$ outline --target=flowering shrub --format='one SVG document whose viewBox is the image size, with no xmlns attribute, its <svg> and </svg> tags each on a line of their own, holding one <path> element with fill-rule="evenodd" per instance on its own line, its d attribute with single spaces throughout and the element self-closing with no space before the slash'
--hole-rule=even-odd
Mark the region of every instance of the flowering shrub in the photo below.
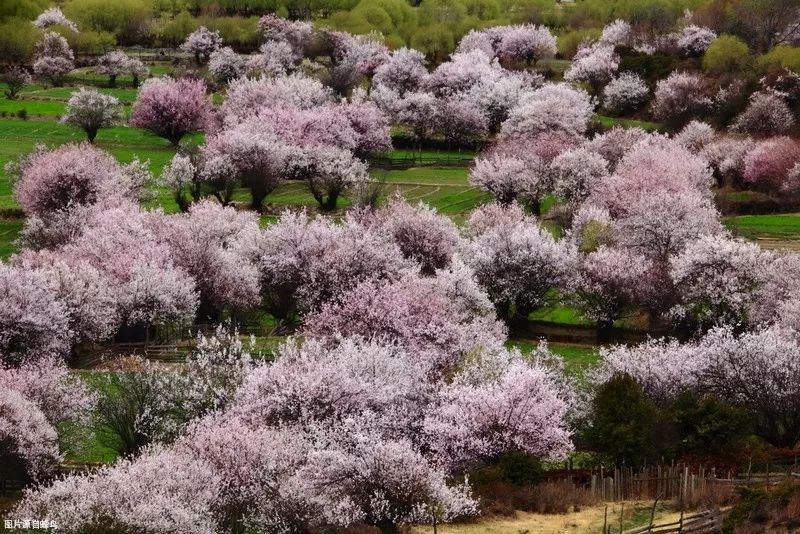
<svg viewBox="0 0 800 534">
<path fill-rule="evenodd" d="M 621 114 L 636 110 L 643 105 L 647 101 L 649 94 L 649 89 L 644 81 L 639 75 L 629 72 L 624 72 L 617 77 L 610 80 L 603 90 L 603 104 L 605 108 L 612 112 Z"/>
<path fill-rule="evenodd" d="M 508 118 L 502 125 L 500 134 L 501 138 L 528 137 L 550 130 L 561 130 L 569 134 L 578 135 L 584 134 L 594 112 L 595 103 L 585 91 L 573 88 L 566 84 L 547 84 L 532 93 L 521 101 L 519 105 L 511 110 Z"/>
<path fill-rule="evenodd" d="M 794 140 L 788 137 L 775 137 L 758 142 L 745 156 L 743 175 L 745 181 L 752 184 L 774 189 L 780 189 L 789 176 L 792 169 L 800 159 L 800 145 Z"/>
<path fill-rule="evenodd" d="M 212 31 L 202 26 L 187 36 L 186 40 L 180 45 L 180 49 L 185 52 L 194 56 L 197 65 L 199 66 L 202 60 L 208 61 L 211 54 L 221 46 L 222 40 L 218 31 Z"/>
<path fill-rule="evenodd" d="M 89 142 L 93 142 L 100 128 L 112 126 L 121 116 L 121 107 L 118 99 L 114 96 L 102 94 L 95 90 L 82 88 L 77 92 L 73 93 L 68 101 L 61 121 L 83 129 L 86 133 Z"/>
<path fill-rule="evenodd" d="M 652 105 L 652 112 L 656 118 L 675 124 L 681 124 L 709 109 L 712 102 L 706 94 L 706 83 L 702 76 L 696 74 L 674 71 L 667 78 L 658 82 L 656 88 Z"/>
<path fill-rule="evenodd" d="M 131 125 L 149 130 L 176 145 L 185 134 L 205 129 L 211 118 L 211 106 L 206 94 L 205 84 L 200 80 L 161 78 L 151 78 L 146 81 L 140 89 L 132 110 L 130 118 Z"/>
<path fill-rule="evenodd" d="M 773 94 L 760 92 L 752 94 L 747 107 L 735 120 L 731 127 L 734 131 L 765 136 L 783 134 L 787 133 L 796 123 L 792 111 L 783 99 Z"/>
<path fill-rule="evenodd" d="M 46 32 L 42 38 L 34 47 L 34 56 L 33 71 L 36 75 L 49 79 L 54 86 L 59 86 L 63 84 L 64 77 L 75 68 L 74 61 L 74 55 L 65 38 L 54 32 Z"/>
</svg>

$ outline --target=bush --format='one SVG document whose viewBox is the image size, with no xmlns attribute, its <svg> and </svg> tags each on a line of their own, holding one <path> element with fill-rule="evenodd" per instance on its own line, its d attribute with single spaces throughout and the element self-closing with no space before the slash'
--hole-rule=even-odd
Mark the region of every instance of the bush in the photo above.
<svg viewBox="0 0 800 534">
<path fill-rule="evenodd" d="M 188 11 L 183 11 L 171 19 L 159 19 L 154 26 L 154 30 L 159 46 L 176 47 L 184 41 L 188 35 L 197 29 L 201 25 Z"/>
<path fill-rule="evenodd" d="M 586 432 L 587 443 L 597 452 L 608 456 L 618 465 L 624 463 L 629 466 L 637 465 L 649 455 L 655 455 L 657 450 L 654 432 L 656 425 L 656 412 L 654 406 L 644 397 L 642 389 L 633 377 L 627 374 L 616 374 L 599 388 L 592 402 L 591 419 L 591 426 Z"/>
<path fill-rule="evenodd" d="M 635 72 L 644 78 L 648 83 L 652 84 L 659 80 L 666 78 L 674 71 L 677 65 L 677 59 L 673 56 L 662 54 L 658 54 L 649 55 L 630 50 L 626 50 L 621 53 L 620 71 L 630 71 Z"/>
<path fill-rule="evenodd" d="M 767 75 L 778 74 L 785 69 L 796 72 L 800 71 L 800 47 L 781 45 L 775 47 L 767 53 L 759 57 L 756 62 L 758 68 L 762 73 Z"/>
<path fill-rule="evenodd" d="M 258 17 L 217 17 L 215 18 L 204 18 L 200 22 L 212 31 L 218 31 L 224 43 L 237 49 L 251 51 L 256 50 L 261 39 L 261 34 L 258 28 Z"/>
<path fill-rule="evenodd" d="M 719 75 L 734 74 L 742 71 L 747 68 L 750 63 L 750 52 L 746 43 L 737 37 L 729 35 L 721 35 L 710 45 L 703 58 L 703 67 L 706 72 L 713 75 Z"/>
<path fill-rule="evenodd" d="M 603 32 L 597 28 L 588 28 L 575 30 L 564 33 L 558 36 L 557 44 L 559 55 L 563 58 L 570 58 L 574 57 L 580 45 L 586 41 L 593 41 L 599 39 Z"/>
<path fill-rule="evenodd" d="M 28 118 L 28 113 L 26 108 L 21 108 L 23 109 L 18 110 L 16 114 L 17 118 L 21 119 L 22 120 L 27 120 Z"/>
<path fill-rule="evenodd" d="M 27 20 L 19 19 L 12 19 L 0 24 L 0 64 L 21 64 L 28 63 L 32 57 L 34 44 L 40 39 L 42 32 Z"/>
<path fill-rule="evenodd" d="M 752 427 L 749 414 L 744 410 L 711 396 L 700 397 L 690 394 L 684 394 L 676 400 L 674 408 L 676 425 L 681 439 L 681 445 L 684 453 L 693 453 L 732 456 L 741 450 L 752 431 Z"/>
<path fill-rule="evenodd" d="M 27 21 L 32 21 L 52 3 L 48 0 L 3 0 L 0 4 L 0 21 L 5 21 L 12 18 L 24 19 Z"/>
<path fill-rule="evenodd" d="M 70 20 L 74 20 L 82 31 L 93 30 L 99 32 L 106 32 L 115 35 L 118 44 L 128 45 L 148 42 L 149 32 L 149 26 L 152 17 L 150 3 L 146 0 L 115 0 L 111 3 L 107 0 L 69 0 L 64 6 L 64 12 Z"/>
<path fill-rule="evenodd" d="M 101 54 L 116 43 L 116 38 L 111 32 L 88 30 L 79 33 L 71 32 L 64 32 L 63 34 L 72 49 L 79 54 Z"/>
</svg>

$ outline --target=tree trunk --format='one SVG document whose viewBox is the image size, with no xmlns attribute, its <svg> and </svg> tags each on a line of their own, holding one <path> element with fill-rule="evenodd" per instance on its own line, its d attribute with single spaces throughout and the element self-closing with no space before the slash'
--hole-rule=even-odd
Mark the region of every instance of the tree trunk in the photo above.
<svg viewBox="0 0 800 534">
<path fill-rule="evenodd" d="M 379 530 L 381 534 L 396 534 L 398 531 L 397 525 L 387 520 L 382 522 L 375 525 Z"/>
<path fill-rule="evenodd" d="M 113 88 L 116 87 L 116 75 L 110 75 L 109 78 L 109 87 Z"/>
<path fill-rule="evenodd" d="M 541 211 L 540 200 L 537 196 L 530 201 L 530 207 L 531 211 L 534 215 L 538 217 L 541 215 Z"/>
<path fill-rule="evenodd" d="M 97 128 L 87 128 L 86 131 L 87 136 L 88 140 L 90 143 L 94 143 L 98 130 Z"/>
</svg>

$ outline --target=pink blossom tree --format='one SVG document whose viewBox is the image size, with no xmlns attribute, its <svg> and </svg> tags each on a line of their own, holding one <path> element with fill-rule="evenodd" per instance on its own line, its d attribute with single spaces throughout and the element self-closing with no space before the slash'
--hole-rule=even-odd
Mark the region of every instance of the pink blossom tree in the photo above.
<svg viewBox="0 0 800 534">
<path fill-rule="evenodd" d="M 40 272 L 34 272 L 0 263 L 0 301 L 3 305 L 0 315 L 0 353 L 5 365 L 17 365 L 28 357 L 40 357 L 52 354 L 63 355 L 68 352 L 72 333 L 69 328 L 65 305 L 56 296 L 56 292 L 47 276 Z"/>
<path fill-rule="evenodd" d="M 643 130 L 639 128 L 627 128 L 619 126 L 615 126 L 609 131 L 595 135 L 594 138 L 587 142 L 586 148 L 600 154 L 609 164 L 610 171 L 614 170 L 619 162 L 630 149 L 642 140 L 647 138 L 648 134 Z"/>
<path fill-rule="evenodd" d="M 211 534 L 217 530 L 213 506 L 220 492 L 220 482 L 207 462 L 188 455 L 160 447 L 152 447 L 136 458 L 125 459 L 94 472 L 57 480 L 50 486 L 36 493 L 31 493 L 16 511 L 20 516 L 46 518 L 59 524 L 87 530 L 102 529 L 136 530 L 145 527 L 157 532 L 173 532 L 183 534 Z M 65 505 L 65 495 L 71 496 L 69 505 Z"/>
<path fill-rule="evenodd" d="M 613 47 L 626 46 L 630 45 L 632 40 L 632 29 L 629 23 L 621 19 L 617 19 L 612 22 L 608 23 L 603 29 L 600 41 Z"/>
<path fill-rule="evenodd" d="M 381 86 L 397 92 L 399 96 L 403 96 L 408 92 L 416 91 L 423 85 L 428 74 L 424 54 L 416 50 L 408 48 L 402 48 L 393 52 L 390 58 L 376 69 L 372 82 L 374 86 Z"/>
<path fill-rule="evenodd" d="M 800 159 L 800 146 L 795 140 L 785 137 L 774 137 L 757 142 L 753 148 L 747 152 L 744 158 L 743 179 L 748 183 L 775 190 L 780 189 L 788 177 L 791 170 Z"/>
<path fill-rule="evenodd" d="M 245 75 L 248 68 L 245 59 L 234 51 L 231 47 L 222 47 L 212 52 L 209 57 L 208 68 L 209 73 L 218 86 L 222 86 L 233 80 L 237 79 Z"/>
<path fill-rule="evenodd" d="M 735 120 L 732 126 L 732 130 L 754 135 L 765 136 L 786 134 L 795 124 L 795 120 L 791 110 L 784 100 L 775 94 L 758 92 L 751 95 L 748 106 Z"/>
<path fill-rule="evenodd" d="M 417 261 L 423 274 L 432 275 L 435 271 L 449 266 L 456 251 L 461 242 L 458 229 L 448 217 L 439 214 L 431 207 L 423 203 L 412 205 L 399 196 L 392 197 L 385 207 L 365 213 L 360 222 L 372 230 L 386 233 L 390 239 L 396 242 L 405 257 Z"/>
<path fill-rule="evenodd" d="M 613 46 L 596 43 L 590 47 L 578 51 L 570 67 L 564 74 L 564 79 L 573 82 L 587 82 L 591 88 L 593 94 L 598 95 L 602 87 L 610 81 L 619 67 L 620 58 L 616 53 Z"/>
<path fill-rule="evenodd" d="M 150 73 L 150 69 L 138 58 L 129 57 L 126 66 L 126 71 L 132 78 L 132 85 L 134 88 L 139 86 L 140 79 L 144 78 Z"/>
<path fill-rule="evenodd" d="M 474 465 L 480 461 L 498 457 L 502 453 L 512 451 L 524 451 L 541 458 L 560 459 L 572 448 L 569 431 L 563 424 L 568 406 L 555 384 L 551 373 L 542 365 L 524 363 L 517 354 L 493 376 L 489 375 L 479 382 L 458 379 L 443 388 L 441 404 L 429 411 L 424 423 L 424 432 L 430 437 L 436 456 L 451 467 Z"/>
<path fill-rule="evenodd" d="M 33 22 L 33 25 L 43 30 L 53 26 L 62 26 L 70 30 L 75 33 L 79 33 L 79 30 L 76 24 L 65 16 L 59 7 L 51 7 L 39 14 Z"/>
<path fill-rule="evenodd" d="M 284 41 L 289 43 L 297 54 L 302 55 L 305 47 L 314 32 L 313 27 L 310 23 L 303 21 L 291 21 L 273 14 L 268 14 L 259 19 L 258 26 L 267 40 L 280 41 Z"/>
<path fill-rule="evenodd" d="M 551 289 L 564 287 L 568 276 L 575 265 L 576 255 L 568 243 L 555 241 L 549 233 L 541 228 L 533 218 L 527 217 L 514 226 L 499 225 L 485 228 L 471 237 L 464 253 L 464 262 L 473 269 L 478 282 L 487 292 L 494 303 L 500 316 L 505 320 L 524 319 L 529 313 L 545 304 L 547 295 Z"/>
<path fill-rule="evenodd" d="M 292 214 L 287 212 L 274 224 L 267 228 L 260 245 L 259 257 L 265 306 L 286 327 L 290 326 L 299 313 L 307 312 L 316 306 L 367 280 L 396 279 L 414 264 L 404 258 L 398 246 L 379 233 L 367 229 L 359 222 L 348 219 L 343 227 L 335 224 L 326 217 L 310 218 L 305 214 Z"/>
<path fill-rule="evenodd" d="M 646 294 L 645 286 L 650 280 L 651 263 L 645 258 L 629 250 L 602 246 L 580 258 L 578 270 L 570 284 L 572 298 L 584 315 L 598 324 L 601 334 L 605 333 L 615 321 L 625 316 Z"/>
<path fill-rule="evenodd" d="M 18 65 L 14 65 L 3 70 L 3 71 L 0 75 L 0 79 L 5 83 L 6 87 L 3 94 L 10 100 L 15 100 L 19 92 L 24 86 L 29 84 L 32 82 L 32 78 L 29 72 L 23 67 Z"/>
<path fill-rule="evenodd" d="M 121 50 L 113 50 L 100 57 L 97 62 L 97 72 L 101 74 L 109 77 L 109 87 L 115 87 L 117 77 L 129 71 L 129 66 L 131 58 Z"/>
<path fill-rule="evenodd" d="M 229 86 L 225 100 L 220 109 L 220 113 L 226 125 L 233 125 L 259 113 L 264 108 L 273 109 L 287 107 L 307 109 L 319 106 L 333 101 L 333 95 L 331 90 L 315 79 L 297 73 L 287 76 L 281 76 L 273 78 L 261 78 L 257 79 L 243 78 L 233 81 Z"/>
<path fill-rule="evenodd" d="M 71 375 L 63 362 L 51 357 L 42 357 L 34 361 L 25 361 L 20 367 L 12 368 L 0 365 L 0 427 L 0 434 L 4 443 L 0 456 L 3 460 L 3 476 L 15 479 L 40 479 L 53 474 L 56 466 L 64 458 L 59 450 L 59 437 L 55 426 L 66 422 L 85 424 L 94 405 L 94 397 L 80 380 Z M 14 472 L 15 468 L 21 468 L 22 472 Z"/>
<path fill-rule="evenodd" d="M 604 383 L 616 374 L 626 373 L 635 379 L 647 397 L 662 405 L 674 400 L 682 393 L 689 391 L 698 391 L 701 374 L 706 366 L 707 362 L 694 343 L 682 344 L 676 340 L 666 339 L 651 339 L 645 342 L 632 346 L 622 345 L 600 348 L 601 364 L 590 375 L 590 381 L 596 385 Z"/>
<path fill-rule="evenodd" d="M 65 38 L 57 33 L 48 31 L 34 47 L 34 55 L 33 72 L 38 76 L 46 78 L 55 86 L 59 86 L 63 84 L 64 77 L 75 68 L 74 61 L 74 55 Z"/>
<path fill-rule="evenodd" d="M 82 88 L 77 92 L 73 93 L 67 103 L 61 122 L 75 126 L 84 130 L 90 143 L 94 141 L 99 129 L 112 126 L 121 116 L 121 107 L 118 99 L 113 96 L 103 94 L 95 90 Z"/>
<path fill-rule="evenodd" d="M 682 29 L 677 39 L 677 45 L 682 52 L 688 56 L 700 56 L 706 51 L 717 36 L 715 32 L 708 28 L 695 25 L 689 25 Z"/>
<path fill-rule="evenodd" d="M 270 40 L 263 44 L 259 49 L 259 53 L 249 57 L 246 64 L 246 69 L 251 76 L 257 75 L 264 76 L 281 76 L 286 74 L 295 68 L 295 64 L 298 58 L 292 46 L 287 42 Z"/>
<path fill-rule="evenodd" d="M 491 303 L 474 280 L 470 271 L 461 265 L 446 275 L 429 278 L 410 276 L 395 282 L 382 283 L 366 282 L 347 292 L 335 301 L 323 304 L 320 310 L 306 317 L 303 332 L 305 336 L 335 340 L 339 336 L 359 336 L 367 339 L 376 338 L 399 343 L 413 353 L 426 354 L 435 372 L 449 374 L 460 365 L 468 354 L 501 347 L 505 336 L 505 328 L 496 321 Z"/>
<path fill-rule="evenodd" d="M 704 145 L 700 153 L 703 157 L 707 159 L 713 169 L 719 185 L 723 185 L 725 181 L 728 177 L 732 177 L 737 180 L 741 180 L 745 165 L 745 158 L 750 151 L 754 148 L 755 144 L 751 138 L 741 139 L 730 137 L 721 137 L 710 143 Z"/>
<path fill-rule="evenodd" d="M 497 55 L 505 61 L 513 62 L 520 61 L 528 65 L 534 64 L 541 59 L 552 57 L 557 53 L 556 39 L 547 27 L 528 24 L 503 27 L 500 40 L 497 46 Z"/>
<path fill-rule="evenodd" d="M 84 232 L 61 249 L 66 258 L 84 261 L 98 269 L 107 280 L 116 301 L 121 324 L 131 329 L 148 329 L 153 325 L 184 324 L 193 321 L 198 304 L 194 281 L 186 272 L 175 266 L 170 248 L 165 243 L 161 243 L 148 223 L 148 218 L 162 215 L 143 212 L 136 204 L 124 203 L 118 207 L 102 210 L 92 214 L 84 224 Z"/>
<path fill-rule="evenodd" d="M 389 57 L 389 50 L 383 43 L 380 35 L 371 34 L 365 35 L 353 35 L 342 32 L 328 32 L 328 38 L 332 46 L 331 58 L 333 63 L 329 70 L 331 87 L 342 96 L 348 95 L 361 80 L 363 76 L 372 75 L 377 67 L 384 63 Z"/>
<path fill-rule="evenodd" d="M 501 125 L 508 117 L 509 112 L 543 83 L 542 77 L 525 72 L 505 72 L 500 75 L 487 76 L 483 78 L 466 92 L 461 94 L 461 98 L 465 98 L 475 104 L 487 118 L 490 132 L 496 133 Z"/>
<path fill-rule="evenodd" d="M 450 522 L 458 518 L 474 515 L 478 509 L 467 484 L 448 485 L 446 473 L 433 462 L 424 456 L 410 440 L 388 438 L 363 427 L 364 423 L 356 419 L 345 424 L 346 432 L 330 432 L 324 449 L 311 451 L 307 464 L 301 473 L 309 479 L 311 488 L 317 491 L 328 505 L 322 509 L 328 523 L 344 525 L 360 522 L 378 527 L 381 532 L 396 532 L 399 524 Z"/>
<path fill-rule="evenodd" d="M 52 150 L 41 148 L 22 158 L 13 171 L 16 180 L 14 192 L 17 201 L 28 215 L 44 216 L 73 208 L 77 206 L 119 202 L 126 199 L 138 200 L 143 196 L 149 177 L 141 175 L 138 164 L 122 166 L 108 153 L 91 145 L 85 144 L 66 144 Z"/>
<path fill-rule="evenodd" d="M 150 78 L 141 87 L 131 113 L 130 120 L 131 125 L 149 130 L 176 146 L 184 135 L 192 132 L 205 130 L 211 118 L 211 106 L 206 94 L 206 85 L 201 80 L 181 79 L 166 78 Z"/>
<path fill-rule="evenodd" d="M 675 141 L 682 146 L 695 154 L 701 153 L 706 146 L 712 143 L 716 140 L 717 134 L 711 125 L 701 121 L 693 120 L 686 125 L 683 129 L 674 136 Z"/>
<path fill-rule="evenodd" d="M 700 324 L 729 324 L 734 325 L 748 322 L 748 314 L 771 257 L 754 244 L 735 240 L 722 236 L 707 236 L 688 244 L 684 251 L 672 260 L 670 273 L 681 301 L 675 312 L 679 315 L 687 314 Z"/>
<path fill-rule="evenodd" d="M 488 133 L 488 118 L 478 106 L 473 102 L 459 98 L 448 98 L 440 100 L 437 115 L 439 130 L 447 141 L 449 146 L 458 146 L 481 139 Z"/>
<path fill-rule="evenodd" d="M 649 95 L 649 88 L 641 77 L 637 74 L 630 72 L 623 72 L 618 77 L 611 79 L 603 89 L 603 94 L 602 101 L 605 108 L 615 113 L 621 114 L 633 111 L 639 108 L 646 103 Z"/>
<path fill-rule="evenodd" d="M 652 113 L 657 119 L 666 121 L 675 125 L 682 125 L 710 108 L 712 101 L 708 96 L 706 82 L 701 75 L 676 71 L 657 83 L 652 104 Z"/>
<path fill-rule="evenodd" d="M 186 40 L 180 45 L 180 49 L 189 54 L 193 55 L 197 66 L 201 65 L 203 61 L 208 61 L 211 54 L 221 46 L 222 40 L 218 31 L 212 31 L 204 26 L 202 26 L 187 36 Z"/>
<path fill-rule="evenodd" d="M 114 293 L 103 273 L 85 261 L 62 256 L 58 251 L 24 251 L 19 255 L 14 257 L 12 263 L 16 268 L 34 271 L 45 276 L 54 291 L 54 297 L 64 308 L 64 312 L 70 334 L 70 342 L 73 347 L 84 343 L 101 342 L 110 338 L 117 330 L 119 323 L 117 304 Z"/>
<path fill-rule="evenodd" d="M 174 263 L 192 277 L 199 294 L 201 316 L 217 319 L 222 312 L 247 310 L 258 304 L 260 292 L 259 275 L 256 263 L 256 256 L 259 233 L 258 221 L 254 214 L 240 213 L 229 207 L 223 207 L 209 199 L 191 205 L 187 214 L 157 218 L 156 232 L 169 245 Z"/>
<path fill-rule="evenodd" d="M 52 472 L 61 459 L 58 447 L 58 435 L 56 429 L 50 424 L 37 406 L 18 391 L 2 388 L 0 392 L 0 438 L 4 445 L 0 452 L 0 458 L 3 462 L 3 473 L 4 477 L 26 480 L 28 478 L 35 480 Z"/>
<path fill-rule="evenodd" d="M 442 63 L 434 69 L 426 79 L 426 88 L 438 96 L 447 96 L 467 91 L 483 79 L 502 75 L 502 67 L 492 62 L 489 56 L 479 50 L 453 54 L 449 61 Z"/>
<path fill-rule="evenodd" d="M 214 160 L 221 162 L 223 157 L 235 171 L 235 176 L 251 190 L 253 208 L 261 209 L 265 198 L 286 178 L 290 152 L 287 146 L 272 129 L 264 125 L 262 121 L 255 117 L 247 121 L 222 131 L 207 140 L 201 151 L 203 158 L 209 162 Z M 229 203 L 234 183 L 225 180 L 224 183 L 230 187 L 218 193 L 220 199 L 223 204 Z"/>
<path fill-rule="evenodd" d="M 560 130 L 573 135 L 582 136 L 585 132 L 594 112 L 594 102 L 585 91 L 573 88 L 565 84 L 547 84 L 521 101 L 519 105 L 511 110 L 508 118 L 501 126 L 500 138 L 529 137 L 550 130 Z"/>
<path fill-rule="evenodd" d="M 796 417 L 800 395 L 800 382 L 798 378 L 798 358 L 800 346 L 794 333 L 777 328 L 762 329 L 736 336 L 731 328 L 713 330 L 699 344 L 699 350 L 708 361 L 701 375 L 701 385 L 703 389 L 751 412 L 755 417 L 757 433 L 775 446 L 793 446 L 800 438 L 800 425 Z"/>
<path fill-rule="evenodd" d="M 553 159 L 550 167 L 553 174 L 553 192 L 561 198 L 568 201 L 573 207 L 584 201 L 590 194 L 596 184 L 608 175 L 608 162 L 600 155 L 585 148 L 568 150 L 560 154 Z"/>
</svg>

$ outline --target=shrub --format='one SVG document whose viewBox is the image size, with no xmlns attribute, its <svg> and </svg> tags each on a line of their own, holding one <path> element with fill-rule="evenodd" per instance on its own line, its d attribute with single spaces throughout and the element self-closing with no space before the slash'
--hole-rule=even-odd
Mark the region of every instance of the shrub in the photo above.
<svg viewBox="0 0 800 534">
<path fill-rule="evenodd" d="M 618 465 L 624 463 L 631 466 L 635 465 L 657 451 L 654 433 L 656 420 L 656 412 L 654 406 L 645 398 L 641 387 L 634 378 L 627 374 L 616 374 L 600 386 L 592 402 L 590 429 L 586 430 L 588 444 L 598 452 L 607 455 Z"/>
<path fill-rule="evenodd" d="M 176 145 L 185 134 L 202 130 L 207 126 L 211 116 L 211 105 L 206 95 L 206 84 L 200 80 L 161 78 L 150 78 L 144 83 L 139 92 L 131 114 L 130 121 L 133 126 L 147 129 Z"/>
<path fill-rule="evenodd" d="M 8 69 L 0 76 L 0 80 L 6 84 L 7 88 L 4 93 L 9 100 L 14 100 L 20 90 L 26 85 L 31 83 L 31 76 L 23 67 L 17 66 L 13 66 Z"/>
<path fill-rule="evenodd" d="M 791 110 L 784 100 L 775 94 L 767 93 L 754 93 L 751 97 L 747 108 L 737 117 L 732 126 L 733 130 L 749 134 L 766 136 L 786 133 L 795 125 L 795 120 Z"/>
<path fill-rule="evenodd" d="M 89 142 L 93 142 L 100 128 L 112 126 L 114 122 L 121 117 L 121 109 L 119 101 L 116 97 L 97 92 L 99 91 L 82 88 L 77 92 L 73 93 L 66 105 L 65 113 L 60 122 L 75 126 L 85 131 Z"/>
<path fill-rule="evenodd" d="M 612 112 L 621 114 L 636 110 L 646 102 L 649 95 L 649 89 L 644 81 L 640 76 L 634 73 L 626 72 L 616 78 L 611 80 L 606 86 L 603 91 L 603 104 L 605 108 Z"/>
<path fill-rule="evenodd" d="M 750 64 L 750 50 L 746 43 L 737 37 L 730 35 L 721 35 L 710 45 L 703 58 L 703 67 L 706 72 L 713 75 L 719 75 L 734 74 L 742 71 Z"/>
<path fill-rule="evenodd" d="M 675 71 L 669 75 L 666 79 L 659 81 L 656 87 L 652 109 L 653 114 L 657 119 L 662 120 L 674 126 L 682 125 L 710 108 L 712 101 L 707 95 L 707 85 L 703 77 L 697 74 Z"/>
</svg>

